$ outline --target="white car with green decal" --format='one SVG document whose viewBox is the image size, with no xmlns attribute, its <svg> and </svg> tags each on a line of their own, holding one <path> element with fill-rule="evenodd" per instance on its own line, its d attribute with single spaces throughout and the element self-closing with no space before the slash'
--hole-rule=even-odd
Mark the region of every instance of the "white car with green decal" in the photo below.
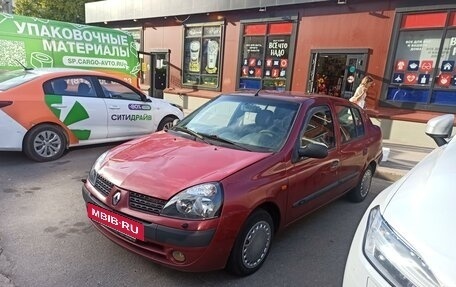
<svg viewBox="0 0 456 287">
<path fill-rule="evenodd" d="M 0 74 L 0 143 L 0 151 L 24 151 L 27 156 L 36 161 L 48 161 L 60 158 L 68 147 L 126 140 L 149 134 L 170 127 L 175 119 L 183 119 L 182 109 L 162 99 L 150 98 L 134 87 L 123 81 L 106 74 L 94 71 L 71 69 L 55 69 L 18 70 Z"/>
</svg>

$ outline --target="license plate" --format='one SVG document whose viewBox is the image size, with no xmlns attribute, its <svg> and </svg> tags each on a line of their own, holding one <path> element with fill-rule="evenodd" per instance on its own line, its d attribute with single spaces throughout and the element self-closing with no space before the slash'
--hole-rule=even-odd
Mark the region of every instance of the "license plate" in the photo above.
<svg viewBox="0 0 456 287">
<path fill-rule="evenodd" d="M 118 214 L 105 209 L 94 204 L 88 203 L 87 206 L 87 214 L 89 218 L 110 228 L 116 231 L 138 240 L 144 241 L 144 225 L 134 220 L 130 219 Z"/>
</svg>

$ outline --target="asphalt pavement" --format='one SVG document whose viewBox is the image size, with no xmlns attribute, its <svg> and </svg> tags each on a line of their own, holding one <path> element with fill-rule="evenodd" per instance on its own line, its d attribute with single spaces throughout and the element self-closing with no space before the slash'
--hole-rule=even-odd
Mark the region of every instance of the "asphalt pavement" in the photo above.
<svg viewBox="0 0 456 287">
<path fill-rule="evenodd" d="M 416 146 L 400 144 L 387 140 L 383 140 L 383 150 L 384 156 L 377 169 L 375 176 L 389 181 L 395 181 L 399 179 L 403 176 L 434 149 L 426 147 Z"/>
</svg>

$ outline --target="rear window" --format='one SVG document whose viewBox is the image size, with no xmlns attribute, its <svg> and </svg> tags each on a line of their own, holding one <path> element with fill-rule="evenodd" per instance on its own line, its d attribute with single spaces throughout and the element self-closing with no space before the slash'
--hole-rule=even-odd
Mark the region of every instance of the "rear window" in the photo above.
<svg viewBox="0 0 456 287">
<path fill-rule="evenodd" d="M 13 88 L 22 84 L 30 81 L 38 77 L 40 75 L 23 70 L 17 70 L 13 71 L 10 71 L 2 73 L 0 73 L 0 91 L 4 91 Z"/>
</svg>

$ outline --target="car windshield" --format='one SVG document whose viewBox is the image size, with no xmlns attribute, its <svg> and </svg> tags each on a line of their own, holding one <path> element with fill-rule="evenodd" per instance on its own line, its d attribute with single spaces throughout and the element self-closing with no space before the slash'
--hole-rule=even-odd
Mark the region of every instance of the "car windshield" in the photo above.
<svg viewBox="0 0 456 287">
<path fill-rule="evenodd" d="M 0 73 L 0 91 L 4 91 L 20 85 L 38 77 L 39 75 L 25 71 L 26 70 L 13 70 L 15 71 L 10 71 L 2 73 Z"/>
<path fill-rule="evenodd" d="M 187 134 L 211 143 L 244 150 L 271 152 L 276 152 L 282 147 L 289 135 L 299 104 L 279 99 L 274 99 L 258 97 L 237 95 L 222 95 L 204 105 L 184 119 L 172 130 L 178 132 Z"/>
</svg>

